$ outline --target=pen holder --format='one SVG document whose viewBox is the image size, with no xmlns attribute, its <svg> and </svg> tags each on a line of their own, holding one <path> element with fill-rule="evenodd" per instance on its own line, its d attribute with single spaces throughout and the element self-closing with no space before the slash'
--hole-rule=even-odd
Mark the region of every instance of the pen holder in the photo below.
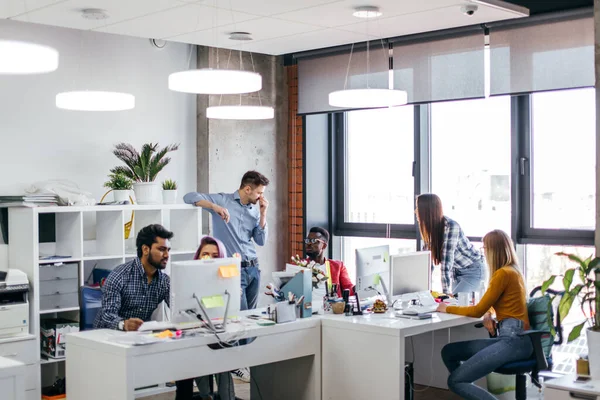
<svg viewBox="0 0 600 400">
<path fill-rule="evenodd" d="M 331 308 L 333 312 L 333 314 L 342 314 L 344 313 L 345 305 L 346 303 L 343 301 L 339 302 L 336 302 L 331 304 Z"/>
<path fill-rule="evenodd" d="M 287 302 L 286 301 L 276 303 L 275 307 L 276 311 L 276 323 L 282 323 L 291 322 L 296 320 L 296 304 Z"/>
</svg>

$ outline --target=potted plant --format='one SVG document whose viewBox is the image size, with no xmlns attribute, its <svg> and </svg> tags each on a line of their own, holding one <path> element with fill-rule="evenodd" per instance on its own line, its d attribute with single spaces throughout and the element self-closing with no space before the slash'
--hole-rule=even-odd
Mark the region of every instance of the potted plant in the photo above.
<svg viewBox="0 0 600 400">
<path fill-rule="evenodd" d="M 126 165 L 118 166 L 111 170 L 112 173 L 120 173 L 134 181 L 133 188 L 135 193 L 136 199 L 139 204 L 160 204 L 160 184 L 154 182 L 158 174 L 171 160 L 167 153 L 177 150 L 180 146 L 177 144 L 171 144 L 159 150 L 158 143 L 148 143 L 143 145 L 140 153 L 131 144 L 123 143 L 119 143 L 114 147 L 113 154 Z"/>
<path fill-rule="evenodd" d="M 177 194 L 177 182 L 170 179 L 168 179 L 163 182 L 162 186 L 163 190 L 162 194 L 163 198 L 163 204 L 173 204 L 176 202 Z"/>
<path fill-rule="evenodd" d="M 561 275 L 553 275 L 542 284 L 542 294 L 554 283 L 557 277 L 562 277 L 564 292 L 559 303 L 558 310 L 561 320 L 565 320 L 571 309 L 574 302 L 578 302 L 585 319 L 571 330 L 568 336 L 568 342 L 572 342 L 579 337 L 584 327 L 588 324 L 587 330 L 588 356 L 590 367 L 590 373 L 594 379 L 600 379 L 600 316 L 596 315 L 596 310 L 600 310 L 600 296 L 595 294 L 600 290 L 600 257 L 590 257 L 583 259 L 574 254 L 560 252 L 555 254 L 567 258 L 577 264 Z"/>
<path fill-rule="evenodd" d="M 130 191 L 132 189 L 133 181 L 123 174 L 121 173 L 110 173 L 108 181 L 104 183 L 104 187 L 111 189 L 113 193 L 113 197 L 115 202 L 129 201 Z"/>
</svg>

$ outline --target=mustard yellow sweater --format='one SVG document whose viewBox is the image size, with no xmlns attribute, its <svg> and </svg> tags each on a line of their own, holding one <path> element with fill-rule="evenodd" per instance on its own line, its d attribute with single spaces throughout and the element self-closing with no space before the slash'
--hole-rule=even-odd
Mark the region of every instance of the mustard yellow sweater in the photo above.
<svg viewBox="0 0 600 400">
<path fill-rule="evenodd" d="M 526 291 L 524 282 L 522 276 L 516 269 L 511 266 L 505 266 L 496 271 L 491 278 L 488 289 L 478 304 L 474 306 L 448 306 L 445 312 L 454 314 L 478 318 L 481 317 L 492 308 L 495 310 L 497 322 L 509 318 L 513 318 L 518 319 L 524 322 L 527 330 L 529 326 L 529 323 L 526 300 Z"/>
</svg>

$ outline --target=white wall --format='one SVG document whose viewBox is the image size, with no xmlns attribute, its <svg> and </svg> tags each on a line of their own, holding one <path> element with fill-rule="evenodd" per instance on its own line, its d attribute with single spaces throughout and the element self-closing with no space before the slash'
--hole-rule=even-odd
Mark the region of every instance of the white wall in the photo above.
<svg viewBox="0 0 600 400">
<path fill-rule="evenodd" d="M 149 40 L 106 34 L 0 20 L 0 38 L 26 40 L 51 45 L 60 52 L 60 69 L 50 74 L 26 76 L 0 76 L 0 158 L 3 172 L 0 181 L 0 195 L 18 194 L 34 182 L 49 179 L 69 179 L 91 193 L 98 201 L 105 190 L 102 186 L 111 167 L 118 165 L 118 161 L 111 151 L 114 144 L 127 141 L 139 148 L 143 143 L 158 142 L 162 145 L 180 142 L 181 148 L 172 154 L 172 161 L 159 176 L 158 180 L 169 178 L 177 180 L 180 186 L 179 196 L 196 189 L 196 96 L 170 91 L 166 85 L 169 73 L 189 68 L 190 46 L 172 42 L 162 49 L 153 48 Z M 55 107 L 55 96 L 58 92 L 79 89 L 106 90 L 129 92 L 136 96 L 136 108 L 130 111 L 93 113 L 61 110 Z M 193 66 L 196 57 L 192 54 Z"/>
</svg>

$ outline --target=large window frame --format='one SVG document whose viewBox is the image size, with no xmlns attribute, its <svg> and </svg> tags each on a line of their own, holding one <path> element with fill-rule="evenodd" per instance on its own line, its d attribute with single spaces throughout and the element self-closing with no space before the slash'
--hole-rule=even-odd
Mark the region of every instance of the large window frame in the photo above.
<svg viewBox="0 0 600 400">
<path fill-rule="evenodd" d="M 516 244 L 523 245 L 530 244 L 553 245 L 590 246 L 594 244 L 594 230 L 552 229 L 534 228 L 532 218 L 533 190 L 532 161 L 534 156 L 532 146 L 532 94 L 511 95 L 511 237 Z M 413 224 L 353 223 L 345 221 L 345 200 L 348 193 L 346 186 L 346 175 L 347 171 L 346 148 L 347 116 L 345 112 L 331 113 L 330 132 L 332 136 L 332 167 L 331 176 L 334 190 L 332 196 L 333 235 L 338 236 L 349 236 L 412 239 L 417 239 L 417 248 L 421 248 L 421 240 L 416 219 Z M 414 105 L 414 152 L 413 171 L 415 196 L 430 191 L 431 183 L 431 108 L 429 104 Z M 468 236 L 471 241 L 481 241 L 482 237 Z"/>
</svg>

